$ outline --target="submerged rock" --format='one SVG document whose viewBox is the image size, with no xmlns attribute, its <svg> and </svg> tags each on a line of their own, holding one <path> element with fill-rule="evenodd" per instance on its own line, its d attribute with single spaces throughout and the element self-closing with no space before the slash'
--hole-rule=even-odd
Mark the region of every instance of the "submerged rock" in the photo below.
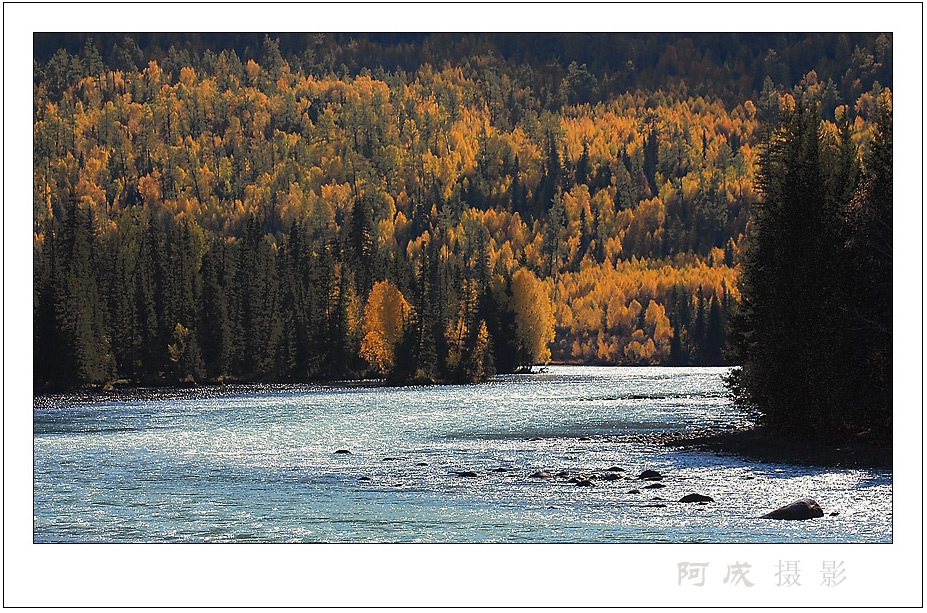
<svg viewBox="0 0 927 613">
<path fill-rule="evenodd" d="M 684 503 L 693 503 L 710 502 L 714 502 L 714 499 L 709 496 L 703 495 L 697 493 L 693 493 L 685 496 L 681 498 L 679 502 Z"/>
<path fill-rule="evenodd" d="M 641 505 L 644 507 L 659 508 L 664 508 L 668 505 L 661 503 L 653 503 L 649 504 L 645 504 Z"/>
<path fill-rule="evenodd" d="M 561 471 L 556 474 L 556 476 L 562 478 L 566 478 L 570 476 L 570 473 L 567 471 Z"/>
<path fill-rule="evenodd" d="M 336 454 L 351 454 L 351 452 L 349 450 L 345 449 L 339 449 L 334 452 Z"/>
<path fill-rule="evenodd" d="M 607 472 L 625 472 L 625 469 L 622 468 L 617 466 L 613 466 L 606 469 Z"/>
<path fill-rule="evenodd" d="M 576 481 L 576 485 L 580 487 L 589 487 L 594 485 L 591 480 L 587 479 L 581 479 Z"/>
<path fill-rule="evenodd" d="M 774 510 L 760 517 L 764 519 L 797 520 L 802 520 L 816 518 L 824 516 L 824 512 L 815 500 L 808 498 L 797 500 L 789 504 Z"/>
<path fill-rule="evenodd" d="M 663 484 L 661 483 L 653 483 L 643 487 L 646 489 L 654 489 L 667 487 Z"/>
<path fill-rule="evenodd" d="M 358 481 L 368 482 L 371 481 L 371 478 L 366 476 L 363 476 L 358 478 Z"/>
<path fill-rule="evenodd" d="M 392 461 L 407 460 L 410 458 L 402 456 L 397 456 L 399 457 L 387 457 L 383 458 L 383 461 Z"/>
<path fill-rule="evenodd" d="M 607 473 L 602 477 L 606 480 L 620 480 L 624 478 L 621 475 L 613 473 Z"/>
<path fill-rule="evenodd" d="M 540 478 L 547 479 L 552 478 L 552 476 L 550 472 L 546 471 L 537 471 L 530 476 L 533 478 Z"/>
<path fill-rule="evenodd" d="M 428 466 L 428 463 L 426 462 L 419 462 L 415 465 L 420 466 Z"/>
<path fill-rule="evenodd" d="M 650 469 L 644 471 L 639 475 L 639 479 L 646 480 L 662 480 L 663 476 L 658 472 L 654 470 L 648 470 Z"/>
<path fill-rule="evenodd" d="M 455 474 L 461 477 L 465 477 L 469 478 L 476 477 L 479 475 L 476 472 L 472 471 L 459 471 L 455 472 Z"/>
<path fill-rule="evenodd" d="M 637 489 L 633 489 L 626 492 L 629 494 L 640 494 L 640 491 Z"/>
<path fill-rule="evenodd" d="M 500 468 L 493 469 L 492 473 L 493 472 L 501 473 L 504 472 L 508 472 L 508 469 L 503 467 L 498 467 Z"/>
</svg>

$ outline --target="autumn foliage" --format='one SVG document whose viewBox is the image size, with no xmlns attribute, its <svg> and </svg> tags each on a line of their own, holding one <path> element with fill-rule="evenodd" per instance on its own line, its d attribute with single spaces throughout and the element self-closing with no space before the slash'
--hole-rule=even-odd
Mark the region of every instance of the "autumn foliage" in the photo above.
<svg viewBox="0 0 927 613">
<path fill-rule="evenodd" d="M 323 37 L 306 37 L 299 52 L 281 50 L 280 40 L 262 36 L 242 50 L 203 47 L 203 40 L 142 49 L 127 37 L 101 53 L 91 40 L 76 55 L 62 49 L 35 63 L 34 202 L 36 384 L 104 383 L 120 376 L 138 381 L 297 380 L 390 373 L 404 380 L 473 380 L 550 361 L 600 364 L 722 364 L 725 322 L 739 297 L 737 282 L 756 192 L 758 150 L 767 124 L 794 102 L 786 61 L 738 44 L 743 65 L 721 69 L 686 37 L 673 46 L 646 42 L 661 55 L 637 75 L 573 62 L 537 67 L 489 52 L 490 39 L 456 39 L 435 48 L 441 63 L 408 57 L 408 47 L 380 47 L 366 38 L 354 45 Z M 836 85 L 853 100 L 834 97 L 834 84 L 810 69 L 794 77 L 809 94 L 828 101 L 822 133 L 836 135 L 838 115 L 855 145 L 865 148 L 873 137 L 876 90 L 890 39 L 862 36 L 858 53 L 840 59 L 847 80 Z M 704 80 L 678 78 L 681 70 L 715 80 L 726 71 L 740 76 L 714 95 Z M 748 85 L 749 66 L 773 71 L 771 84 Z M 385 69 L 387 58 L 414 62 L 412 69 Z M 667 88 L 647 86 L 670 74 Z"/>
<path fill-rule="evenodd" d="M 364 310 L 364 335 L 360 350 L 360 356 L 383 372 L 389 372 L 394 364 L 394 352 L 409 316 L 410 306 L 397 288 L 388 281 L 380 281 L 374 285 L 368 297 L 367 305 Z"/>
</svg>

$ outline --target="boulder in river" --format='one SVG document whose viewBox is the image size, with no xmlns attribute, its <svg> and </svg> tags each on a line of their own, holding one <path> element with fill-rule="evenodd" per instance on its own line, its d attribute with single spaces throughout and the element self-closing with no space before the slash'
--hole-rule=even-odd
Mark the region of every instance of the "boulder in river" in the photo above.
<svg viewBox="0 0 927 613">
<path fill-rule="evenodd" d="M 626 492 L 629 494 L 638 494 L 641 492 L 637 489 L 633 489 Z"/>
<path fill-rule="evenodd" d="M 351 454 L 351 452 L 349 450 L 345 449 L 339 449 L 334 452 L 334 453 L 339 454 Z"/>
<path fill-rule="evenodd" d="M 587 479 L 581 479 L 576 481 L 576 485 L 580 487 L 589 487 L 594 485 L 591 480 Z"/>
<path fill-rule="evenodd" d="M 504 472 L 508 472 L 508 469 L 504 467 L 498 467 L 500 468 L 493 469 L 492 473 L 493 472 L 501 473 Z"/>
<path fill-rule="evenodd" d="M 609 472 L 604 475 L 603 478 L 610 481 L 613 480 L 621 480 L 622 476 L 613 472 Z"/>
<path fill-rule="evenodd" d="M 547 479 L 552 478 L 552 476 L 550 472 L 546 471 L 537 471 L 530 476 L 533 478 L 540 478 Z"/>
<path fill-rule="evenodd" d="M 714 499 L 709 496 L 703 495 L 697 493 L 693 493 L 685 496 L 678 502 L 685 503 L 714 502 Z"/>
<path fill-rule="evenodd" d="M 762 516 L 763 519 L 798 520 L 802 520 L 823 517 L 824 513 L 816 501 L 810 498 L 803 498 L 795 501 L 789 504 L 774 510 Z"/>
<path fill-rule="evenodd" d="M 639 479 L 646 480 L 662 480 L 663 476 L 657 471 L 648 469 L 644 471 L 639 475 Z"/>
<path fill-rule="evenodd" d="M 664 484 L 660 483 L 653 483 L 643 487 L 646 489 L 654 489 L 666 487 Z"/>
<path fill-rule="evenodd" d="M 617 466 L 613 466 L 606 469 L 607 472 L 625 472 L 625 469 L 622 468 Z"/>
<path fill-rule="evenodd" d="M 458 471 L 455 473 L 457 476 L 471 478 L 476 477 L 478 476 L 476 472 L 472 471 Z"/>
<path fill-rule="evenodd" d="M 566 478 L 570 476 L 570 473 L 567 471 L 561 471 L 556 474 L 556 476 L 562 478 Z"/>
</svg>

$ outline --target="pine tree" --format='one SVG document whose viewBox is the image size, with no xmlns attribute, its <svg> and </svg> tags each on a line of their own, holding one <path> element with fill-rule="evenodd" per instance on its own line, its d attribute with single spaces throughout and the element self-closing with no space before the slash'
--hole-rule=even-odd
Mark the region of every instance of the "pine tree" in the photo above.
<svg viewBox="0 0 927 613">
<path fill-rule="evenodd" d="M 859 232 L 846 227 L 847 194 L 832 177 L 845 176 L 850 156 L 829 150 L 820 140 L 818 108 L 800 99 L 795 109 L 783 112 L 783 122 L 766 147 L 761 159 L 759 179 L 763 198 L 757 212 L 740 279 L 742 301 L 730 322 L 731 354 L 740 365 L 729 381 L 738 401 L 759 407 L 764 424 L 795 436 L 839 438 L 853 435 L 873 425 L 871 409 L 856 411 L 858 380 L 867 377 L 870 366 L 858 354 L 865 341 L 847 322 L 859 299 L 844 286 L 853 273 L 848 269 L 847 234 L 851 246 Z M 865 274 L 858 280 L 865 286 Z"/>
<path fill-rule="evenodd" d="M 233 347 L 228 290 L 229 279 L 227 246 L 224 240 L 216 238 L 211 243 L 202 258 L 202 350 L 206 374 L 209 379 L 222 380 L 232 374 L 232 353 Z"/>
<path fill-rule="evenodd" d="M 60 372 L 56 373 L 56 379 L 62 383 L 74 385 L 101 384 L 112 380 L 115 375 L 115 363 L 109 349 L 109 341 L 105 329 L 105 314 L 97 279 L 96 243 L 92 213 L 77 204 L 76 197 L 72 197 L 62 231 L 62 250 L 59 255 L 65 263 L 53 300 L 57 332 L 55 336 L 61 340 Z"/>
</svg>

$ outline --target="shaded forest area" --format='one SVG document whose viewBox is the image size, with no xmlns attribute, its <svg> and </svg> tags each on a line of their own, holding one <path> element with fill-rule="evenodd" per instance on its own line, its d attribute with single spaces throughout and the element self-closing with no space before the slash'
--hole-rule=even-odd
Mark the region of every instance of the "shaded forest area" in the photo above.
<svg viewBox="0 0 927 613">
<path fill-rule="evenodd" d="M 398 381 L 471 381 L 549 361 L 604 364 L 723 364 L 726 323 L 740 298 L 738 278 L 757 201 L 756 176 L 762 143 L 799 97 L 816 100 L 822 138 L 867 156 L 879 114 L 879 100 L 892 84 L 890 35 L 306 35 L 36 34 L 34 74 L 34 384 L 66 387 L 124 380 L 149 383 L 235 380 L 296 381 L 379 375 Z"/>
<path fill-rule="evenodd" d="M 776 432 L 798 438 L 814 438 L 840 442 L 874 441 L 892 448 L 892 295 L 893 137 L 892 100 L 888 90 L 878 97 L 875 135 L 862 159 L 845 124 L 835 141 L 824 138 L 816 100 L 807 95 L 785 112 L 776 131 L 770 134 L 759 163 L 758 188 L 763 197 L 756 206 L 740 280 L 741 300 L 731 321 L 729 345 L 736 364 L 728 382 L 738 402 L 759 408 L 762 422 Z"/>
</svg>

